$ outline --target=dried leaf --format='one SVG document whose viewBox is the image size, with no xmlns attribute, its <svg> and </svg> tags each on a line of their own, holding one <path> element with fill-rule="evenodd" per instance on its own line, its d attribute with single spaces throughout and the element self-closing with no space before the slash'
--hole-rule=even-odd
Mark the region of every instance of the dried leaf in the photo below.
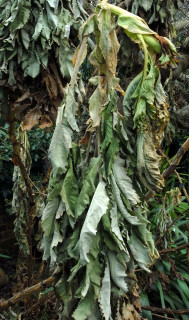
<svg viewBox="0 0 189 320">
<path fill-rule="evenodd" d="M 39 120 L 41 116 L 41 112 L 39 108 L 38 107 L 34 107 L 36 108 L 31 109 L 26 115 L 24 118 L 23 125 L 23 130 L 27 130 L 27 131 L 31 129 L 37 124 L 39 123 Z"/>
<path fill-rule="evenodd" d="M 52 125 L 52 122 L 48 116 L 47 115 L 43 115 L 41 119 L 40 120 L 39 128 L 43 129 L 49 127 L 53 126 Z"/>
</svg>

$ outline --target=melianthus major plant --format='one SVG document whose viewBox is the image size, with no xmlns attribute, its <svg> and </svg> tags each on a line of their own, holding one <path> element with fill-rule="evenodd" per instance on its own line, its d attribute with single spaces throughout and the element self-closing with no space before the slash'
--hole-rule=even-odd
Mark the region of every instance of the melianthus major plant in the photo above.
<svg viewBox="0 0 189 320">
<path fill-rule="evenodd" d="M 149 28 L 143 19 L 113 5 L 103 2 L 81 27 L 79 31 L 80 44 L 74 58 L 75 67 L 70 83 L 66 88 L 63 102 L 59 109 L 56 126 L 48 154 L 52 164 L 52 172 L 49 184 L 47 202 L 42 217 L 44 259 L 50 259 L 52 265 L 58 264 L 61 272 L 55 286 L 55 292 L 63 303 L 60 309 L 60 319 L 71 319 L 79 320 L 92 319 L 139 319 L 140 303 L 135 268 L 140 267 L 147 271 L 159 256 L 154 244 L 147 217 L 147 205 L 145 201 L 145 191 L 150 190 L 160 191 L 164 183 L 159 170 L 160 158 L 156 151 L 162 140 L 164 128 L 168 120 L 168 106 L 165 93 L 161 83 L 159 67 L 175 61 L 176 50 L 168 39 L 159 36 Z M 125 93 L 119 84 L 119 80 L 116 76 L 117 56 L 120 47 L 115 28 L 115 16 L 117 23 L 133 41 L 137 42 L 144 53 L 144 69 L 129 85 Z M 76 74 L 87 53 L 87 37 L 95 36 L 96 45 L 90 56 L 90 62 L 95 68 L 95 73 L 89 81 L 89 86 L 96 87 L 89 100 L 89 118 L 87 122 L 85 134 L 81 137 L 80 119 L 78 119 L 78 105 L 85 93 L 81 80 Z M 117 109 L 117 99 L 119 94 L 124 95 L 122 114 Z"/>
</svg>

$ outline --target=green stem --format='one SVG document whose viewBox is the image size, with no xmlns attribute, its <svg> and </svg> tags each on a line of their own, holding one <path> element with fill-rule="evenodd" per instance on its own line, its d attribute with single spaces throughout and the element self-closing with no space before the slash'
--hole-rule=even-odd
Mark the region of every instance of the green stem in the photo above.
<svg viewBox="0 0 189 320">
<path fill-rule="evenodd" d="M 140 40 L 143 47 L 144 53 L 144 64 L 143 73 L 143 77 L 141 86 L 142 86 L 145 80 L 147 75 L 148 63 L 148 52 L 147 47 L 142 35 L 140 34 L 137 35 L 137 36 L 139 40 Z"/>
</svg>

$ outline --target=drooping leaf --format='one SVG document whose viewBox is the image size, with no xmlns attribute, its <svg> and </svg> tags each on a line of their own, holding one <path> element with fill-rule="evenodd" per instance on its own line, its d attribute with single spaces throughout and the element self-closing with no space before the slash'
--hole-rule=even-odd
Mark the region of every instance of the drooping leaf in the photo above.
<svg viewBox="0 0 189 320">
<path fill-rule="evenodd" d="M 125 294 L 128 290 L 128 287 L 125 281 L 126 279 L 126 266 L 125 266 L 118 261 L 116 254 L 112 251 L 108 251 L 108 259 L 110 267 L 111 277 L 114 282 L 117 286 L 118 288 L 122 289 Z"/>
<path fill-rule="evenodd" d="M 115 30 L 112 24 L 112 19 L 110 10 L 103 10 L 103 8 L 98 16 L 100 34 L 99 45 L 101 49 L 108 68 L 111 73 L 115 76 L 117 64 L 117 54 L 119 50 L 120 46 L 118 42 Z"/>
<path fill-rule="evenodd" d="M 72 317 L 76 320 L 83 320 L 88 319 L 88 317 L 92 312 L 93 305 L 94 301 L 94 292 L 91 285 L 88 291 L 87 295 L 82 299 L 80 301 L 77 308 L 76 309 L 72 315 Z"/>
<path fill-rule="evenodd" d="M 67 214 L 73 216 L 74 218 L 75 214 L 75 204 L 76 204 L 79 192 L 77 179 L 74 173 L 73 169 L 73 165 L 71 161 L 70 162 L 70 167 L 67 172 L 63 183 L 61 193 L 62 201 L 65 203 L 66 207 Z"/>
<path fill-rule="evenodd" d="M 101 163 L 101 158 L 99 157 L 97 158 L 93 158 L 91 159 L 90 168 L 88 173 L 86 177 L 83 182 L 83 185 L 80 192 L 77 200 L 76 205 L 75 213 L 77 217 L 81 215 L 83 213 L 90 201 L 90 197 L 94 194 L 95 190 L 95 182 Z"/>
<path fill-rule="evenodd" d="M 54 221 L 56 212 L 58 208 L 58 200 L 59 199 L 55 198 L 51 201 L 49 201 L 45 208 L 45 209 L 42 216 L 42 225 L 43 231 L 44 233 L 47 237 L 51 235 L 54 229 Z"/>
<path fill-rule="evenodd" d="M 116 182 L 119 188 L 126 198 L 127 199 L 131 202 L 132 205 L 135 205 L 140 202 L 140 200 L 137 194 L 132 185 L 132 182 L 130 178 L 126 173 L 124 166 L 125 162 L 124 160 L 118 157 L 115 161 L 113 165 L 113 170 Z"/>
<path fill-rule="evenodd" d="M 59 108 L 59 110 L 57 118 L 56 126 L 52 139 L 49 149 L 49 158 L 51 161 L 53 168 L 53 174 L 55 177 L 59 169 L 60 172 L 65 172 L 68 162 L 67 158 L 68 156 L 69 150 L 71 147 L 71 139 L 72 131 L 68 124 L 66 120 L 62 120 L 63 108 L 63 106 Z"/>
<path fill-rule="evenodd" d="M 144 9 L 146 12 L 151 9 L 153 2 L 153 0 L 139 0 L 139 4 L 143 9 L 144 7 Z"/>
<path fill-rule="evenodd" d="M 120 15 L 118 19 L 118 25 L 125 29 L 130 33 L 137 34 L 155 34 L 155 32 L 149 28 L 145 21 L 143 19 L 139 19 L 128 14 L 123 14 L 125 15 Z"/>
<path fill-rule="evenodd" d="M 102 283 L 100 291 L 99 299 L 100 307 L 102 314 L 105 319 L 105 320 L 109 320 L 111 315 L 111 304 L 110 300 L 111 296 L 111 287 L 110 272 L 109 263 L 107 259 L 103 280 L 102 278 Z"/>
<path fill-rule="evenodd" d="M 17 13 L 12 23 L 11 24 L 10 28 L 12 32 L 16 31 L 17 29 L 21 29 L 27 22 L 29 18 L 31 11 L 31 6 L 30 2 L 26 1 L 24 1 L 19 5 Z"/>
<path fill-rule="evenodd" d="M 129 213 L 126 208 L 121 198 L 120 190 L 119 189 L 115 180 L 115 178 L 112 173 L 111 177 L 111 181 L 112 189 L 115 199 L 116 202 L 121 213 L 126 220 L 130 223 L 134 225 L 140 224 L 140 223 L 137 217 L 130 214 Z"/>
<path fill-rule="evenodd" d="M 90 261 L 88 260 L 87 254 L 89 253 L 90 247 L 96 234 L 97 230 L 98 224 L 101 218 L 106 212 L 108 207 L 109 199 L 106 193 L 105 187 L 106 187 L 105 183 L 102 181 L 100 181 L 97 187 L 91 202 L 91 204 L 89 208 L 82 228 L 80 236 L 80 241 L 79 245 L 80 249 L 80 258 L 82 263 L 85 264 Z"/>
</svg>

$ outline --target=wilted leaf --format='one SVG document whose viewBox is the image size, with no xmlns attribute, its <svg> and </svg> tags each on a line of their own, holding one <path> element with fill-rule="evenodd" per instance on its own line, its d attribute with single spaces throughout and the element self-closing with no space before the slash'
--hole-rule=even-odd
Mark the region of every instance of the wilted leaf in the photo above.
<svg viewBox="0 0 189 320">
<path fill-rule="evenodd" d="M 87 256 L 90 250 L 90 247 L 93 241 L 97 231 L 98 224 L 101 218 L 106 212 L 108 207 L 109 199 L 106 193 L 105 186 L 107 186 L 105 184 L 102 180 L 98 185 L 95 192 L 93 197 L 89 208 L 82 228 L 80 236 L 80 241 L 79 245 L 80 249 L 80 258 L 82 263 L 85 264 L 90 261 L 89 260 Z"/>
<path fill-rule="evenodd" d="M 52 122 L 48 116 L 47 115 L 43 115 L 40 120 L 39 128 L 41 128 L 43 130 L 44 129 L 52 126 Z"/>
<path fill-rule="evenodd" d="M 83 213 L 90 201 L 90 197 L 94 194 L 95 190 L 95 184 L 96 178 L 100 168 L 101 164 L 101 158 L 99 157 L 97 158 L 92 158 L 90 164 L 89 170 L 85 179 L 84 179 L 82 187 L 79 195 L 77 200 L 76 207 L 76 215 L 77 217 L 81 215 Z"/>
<path fill-rule="evenodd" d="M 122 265 L 118 260 L 116 254 L 112 251 L 108 251 L 108 258 L 110 266 L 111 277 L 114 282 L 117 286 L 118 288 L 122 289 L 125 294 L 128 290 L 128 287 L 125 281 L 126 279 L 126 266 Z"/>
<path fill-rule="evenodd" d="M 66 120 L 62 120 L 63 107 L 60 107 L 58 113 L 56 126 L 51 142 L 49 149 L 49 158 L 51 161 L 53 169 L 53 174 L 55 177 L 59 169 L 60 172 L 65 172 L 68 162 L 67 158 L 68 156 L 69 151 L 71 147 L 71 139 L 72 131 L 68 124 Z"/>
<path fill-rule="evenodd" d="M 117 64 L 117 54 L 119 50 L 120 46 L 118 42 L 114 26 L 113 27 L 112 22 L 111 11 L 103 8 L 98 16 L 100 34 L 99 45 L 101 49 L 108 68 L 111 73 L 115 76 Z"/>
<path fill-rule="evenodd" d="M 65 203 L 66 207 L 67 214 L 70 215 L 75 216 L 75 208 L 79 193 L 78 182 L 73 170 L 73 165 L 71 161 L 70 162 L 70 167 L 67 172 L 65 177 L 64 180 L 61 192 L 62 201 Z"/>
<path fill-rule="evenodd" d="M 23 130 L 27 130 L 27 131 L 31 129 L 37 124 L 39 123 L 39 120 L 41 116 L 41 112 L 39 108 L 37 107 L 34 108 L 29 110 L 29 111 L 24 118 L 23 125 Z"/>
<path fill-rule="evenodd" d="M 58 198 L 54 198 L 53 200 L 48 202 L 47 206 L 46 206 L 42 216 L 42 226 L 44 234 L 48 237 L 51 235 L 54 229 L 54 225 L 55 215 L 58 208 Z"/>
<path fill-rule="evenodd" d="M 99 299 L 100 307 L 102 314 L 105 319 L 105 320 L 109 320 L 111 315 L 111 304 L 110 300 L 111 296 L 111 288 L 110 271 L 108 259 L 106 265 L 106 266 L 103 279 L 102 278 L 102 283 L 100 291 Z"/>
</svg>

